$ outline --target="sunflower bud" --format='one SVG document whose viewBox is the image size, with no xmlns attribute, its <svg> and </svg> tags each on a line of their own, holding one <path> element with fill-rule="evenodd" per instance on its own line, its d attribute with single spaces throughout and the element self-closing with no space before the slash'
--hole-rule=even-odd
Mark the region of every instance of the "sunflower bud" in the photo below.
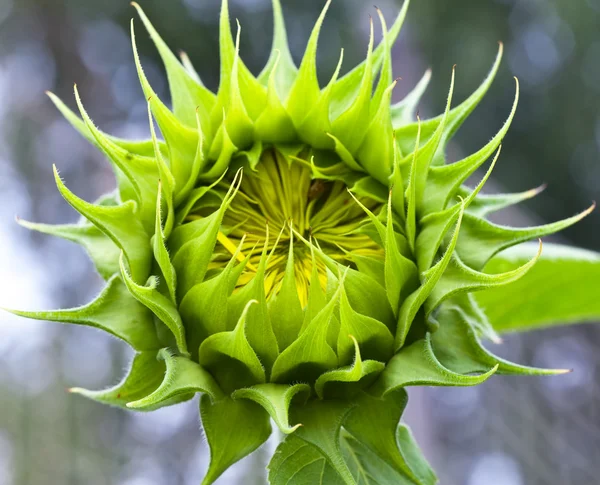
<svg viewBox="0 0 600 485">
<path fill-rule="evenodd" d="M 551 234 L 580 220 L 586 213 L 548 225 L 523 229 L 495 225 L 485 217 L 493 211 L 535 196 L 538 191 L 485 197 L 479 195 L 499 156 L 500 145 L 514 116 L 519 92 L 501 130 L 477 152 L 455 163 L 445 163 L 446 144 L 489 89 L 500 62 L 502 46 L 487 78 L 469 98 L 452 108 L 453 71 L 445 113 L 426 121 L 412 118 L 430 77 L 428 72 L 404 101 L 391 105 L 393 88 L 391 52 L 407 11 L 408 0 L 390 29 L 379 11 L 384 40 L 375 48 L 372 22 L 366 60 L 341 78 L 342 55 L 332 78 L 322 88 L 316 70 L 317 41 L 329 1 L 316 23 L 299 68 L 294 65 L 287 44 L 279 0 L 274 0 L 275 35 L 270 59 L 262 73 L 256 78 L 239 58 L 240 26 L 232 37 L 227 0 L 223 1 L 220 23 L 221 82 L 216 95 L 203 86 L 186 57 L 182 64 L 168 49 L 138 5 L 134 3 L 166 66 L 173 104 L 170 110 L 155 94 L 145 76 L 137 53 L 132 22 L 133 51 L 140 81 L 148 102 L 151 140 L 138 142 L 119 139 L 100 132 L 87 114 L 76 90 L 79 117 L 52 94 L 51 99 L 77 130 L 104 153 L 114 168 L 119 190 L 95 203 L 86 202 L 68 190 L 55 169 L 58 190 L 83 219 L 75 225 L 51 226 L 20 221 L 25 226 L 83 244 L 107 286 L 91 304 L 75 309 L 45 312 L 14 312 L 27 317 L 93 326 L 127 342 L 136 351 L 129 373 L 117 386 L 103 391 L 71 390 L 108 405 L 146 411 L 188 400 L 201 392 L 200 412 L 212 458 L 204 483 L 209 485 L 227 468 L 260 446 L 270 436 L 272 420 L 285 436 L 269 466 L 269 483 L 315 483 L 356 484 L 366 472 L 378 483 L 434 484 L 437 480 L 418 450 L 407 427 L 397 425 L 407 400 L 404 388 L 415 385 L 468 386 L 481 383 L 494 374 L 551 374 L 563 372 L 525 367 L 495 357 L 481 345 L 481 339 L 499 339 L 471 293 L 516 281 L 534 265 L 539 255 L 514 271 L 488 275 L 483 268 L 494 254 L 521 242 Z M 490 159 L 488 171 L 476 188 L 468 189 L 462 183 Z"/>
</svg>

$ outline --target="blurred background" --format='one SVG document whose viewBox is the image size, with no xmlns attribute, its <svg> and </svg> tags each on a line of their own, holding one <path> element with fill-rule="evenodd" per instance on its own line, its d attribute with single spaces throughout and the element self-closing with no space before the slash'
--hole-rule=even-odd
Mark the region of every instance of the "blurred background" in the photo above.
<svg viewBox="0 0 600 485">
<path fill-rule="evenodd" d="M 87 303 L 102 287 L 83 251 L 70 243 L 26 231 L 12 222 L 15 215 L 34 221 L 58 223 L 75 221 L 76 216 L 55 190 L 51 166 L 56 163 L 70 189 L 90 201 L 115 187 L 108 163 L 61 118 L 43 92 L 50 89 L 73 107 L 73 82 L 77 83 L 89 113 L 106 132 L 128 137 L 148 137 L 146 104 L 134 70 L 128 31 L 134 12 L 126 0 L 0 0 L 0 305 L 29 309 L 67 307 Z M 460 101 L 476 88 L 493 62 L 498 40 L 504 40 L 506 52 L 502 68 L 488 96 L 463 127 L 449 153 L 451 161 L 481 146 L 494 134 L 508 114 L 514 91 L 513 74 L 521 80 L 521 103 L 489 190 L 520 191 L 547 183 L 547 191 L 518 210 L 502 214 L 502 219 L 516 225 L 553 221 L 579 212 L 600 196 L 600 0 L 414 0 L 395 52 L 395 75 L 403 77 L 395 94 L 400 99 L 430 66 L 435 75 L 419 111 L 430 116 L 442 110 L 453 64 L 457 64 L 456 100 Z M 209 460 L 199 427 L 196 401 L 148 414 L 134 414 L 104 407 L 65 392 L 69 386 L 101 388 L 118 381 L 131 355 L 121 344 L 93 330 L 21 320 L 0 314 L 0 485 L 198 485 Z M 474 389 L 413 389 L 406 418 L 445 485 L 596 485 L 600 457 L 600 327 L 578 326 L 507 337 L 499 353 L 522 363 L 575 369 L 574 373 L 556 378 L 496 378 Z M 142 5 L 171 48 L 188 52 L 205 83 L 214 89 L 218 83 L 217 27 L 219 0 L 140 0 Z M 328 79 L 344 45 L 346 71 L 365 56 L 371 1 L 335 0 L 325 24 L 319 52 L 322 79 Z M 230 0 L 232 15 L 242 22 L 242 57 L 255 73 L 266 62 L 272 30 L 270 0 Z M 292 51 L 298 60 L 324 0 L 282 1 L 287 18 Z M 265 484 L 264 465 L 269 449 L 262 449 L 220 479 L 221 484 Z M 138 21 L 138 42 L 146 72 L 157 94 L 168 100 L 166 79 L 156 53 Z M 562 241 L 600 251 L 599 211 L 560 235 Z M 400 0 L 377 0 L 390 22 L 401 6 Z"/>
</svg>

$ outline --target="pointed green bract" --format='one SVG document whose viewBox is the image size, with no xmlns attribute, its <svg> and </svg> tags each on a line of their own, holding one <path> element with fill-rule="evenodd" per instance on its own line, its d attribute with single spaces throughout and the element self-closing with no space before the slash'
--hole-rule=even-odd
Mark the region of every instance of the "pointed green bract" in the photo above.
<svg viewBox="0 0 600 485">
<path fill-rule="evenodd" d="M 202 484 L 210 485 L 228 468 L 233 464 L 254 451 L 265 442 L 271 433 L 271 428 L 268 414 L 260 405 L 245 399 L 235 400 L 228 397 L 212 402 L 208 394 L 204 394 L 201 399 L 200 410 L 204 431 L 210 450 L 210 464 Z"/>
<path fill-rule="evenodd" d="M 317 46 L 331 0 L 325 1 L 298 69 L 291 58 L 280 0 L 273 0 L 274 36 L 266 67 L 256 78 L 240 58 L 241 24 L 232 25 L 228 1 L 222 0 L 220 20 L 221 80 L 216 94 L 204 86 L 186 54 L 176 59 L 138 4 L 133 3 L 164 64 L 171 94 L 172 110 L 156 95 L 143 70 L 131 24 L 133 59 L 148 106 L 150 139 L 130 142 L 107 134 L 94 125 L 75 88 L 78 116 L 53 94 L 49 97 L 73 128 L 105 154 L 115 174 L 117 190 L 91 204 L 70 193 L 54 169 L 58 190 L 81 217 L 77 223 L 57 226 L 19 221 L 25 227 L 76 242 L 86 249 L 107 286 L 94 301 L 79 308 L 45 312 L 12 311 L 21 316 L 95 327 L 127 342 L 136 351 L 128 374 L 117 386 L 101 391 L 71 390 L 96 401 L 142 412 L 186 401 L 201 392 L 200 412 L 212 458 L 203 484 L 211 484 L 229 467 L 259 447 L 271 433 L 270 418 L 285 436 L 269 465 L 269 483 L 276 485 L 433 485 L 438 481 L 404 425 L 399 425 L 409 385 L 468 386 L 480 384 L 496 373 L 516 375 L 553 375 L 567 372 L 561 369 L 540 369 L 517 364 L 495 356 L 482 341 L 501 342 L 498 333 L 600 319 L 598 254 L 548 244 L 542 255 L 519 243 L 555 233 L 587 216 L 595 206 L 569 219 L 531 228 L 513 228 L 488 221 L 489 214 L 536 196 L 542 188 L 514 194 L 483 195 L 518 104 L 518 87 L 506 121 L 481 149 L 457 162 L 446 163 L 446 147 L 489 89 L 500 65 L 502 45 L 487 77 L 467 99 L 453 107 L 454 68 L 444 114 L 422 121 L 416 113 L 432 72 L 428 71 L 403 101 L 391 106 L 394 82 L 391 50 L 406 16 L 408 0 L 390 28 L 377 8 L 383 39 L 375 46 L 372 20 L 365 61 L 342 76 L 343 49 L 329 82 L 317 79 Z M 462 184 L 491 159 L 485 175 L 473 189 Z"/>
</svg>

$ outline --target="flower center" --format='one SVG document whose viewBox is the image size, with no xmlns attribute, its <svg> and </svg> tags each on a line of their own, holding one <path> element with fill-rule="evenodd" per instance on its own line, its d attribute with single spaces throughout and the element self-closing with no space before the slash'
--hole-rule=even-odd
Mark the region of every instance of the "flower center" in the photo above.
<svg viewBox="0 0 600 485">
<path fill-rule="evenodd" d="M 246 266 L 237 283 L 237 287 L 244 286 L 255 277 L 264 249 L 269 254 L 265 274 L 265 291 L 268 298 L 276 294 L 281 286 L 289 256 L 289 247 L 293 243 L 294 269 L 297 289 L 302 306 L 306 306 L 313 265 L 315 260 L 321 285 L 325 288 L 327 279 L 325 266 L 319 258 L 314 258 L 306 242 L 311 241 L 332 259 L 353 266 L 353 258 L 357 255 L 383 257 L 383 249 L 362 231 L 367 219 L 364 210 L 356 203 L 343 182 L 313 179 L 310 163 L 301 158 L 288 159 L 275 150 L 268 150 L 263 153 L 255 170 L 245 169 L 239 191 L 225 214 L 211 267 L 222 270 L 241 244 L 241 250 L 237 256 L 240 262 L 248 258 Z M 360 202 L 373 211 L 378 209 L 379 203 L 371 199 L 360 197 Z"/>
</svg>

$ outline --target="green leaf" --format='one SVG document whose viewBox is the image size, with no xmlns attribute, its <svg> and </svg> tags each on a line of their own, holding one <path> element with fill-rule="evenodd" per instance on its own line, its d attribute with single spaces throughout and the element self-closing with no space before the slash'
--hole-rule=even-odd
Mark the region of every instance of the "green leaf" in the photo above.
<svg viewBox="0 0 600 485">
<path fill-rule="evenodd" d="M 356 485 L 385 485 L 389 484 L 400 485 L 414 485 L 419 482 L 411 480 L 377 456 L 373 451 L 347 432 L 342 432 L 342 448 L 348 465 L 356 479 Z M 401 449 L 405 450 L 404 452 L 413 466 L 417 466 L 425 472 L 429 471 L 432 477 L 431 481 L 422 483 L 428 485 L 434 485 L 438 483 L 415 443 L 410 432 L 406 426 L 402 425 L 397 428 L 397 440 Z"/>
<path fill-rule="evenodd" d="M 354 481 L 350 482 L 344 481 L 327 460 L 326 456 L 316 447 L 299 438 L 294 434 L 286 437 L 277 448 L 268 466 L 269 473 L 268 478 L 270 485 L 348 485 L 348 483 L 355 485 Z"/>
<path fill-rule="evenodd" d="M 304 402 L 310 395 L 311 390 L 309 385 L 305 384 L 297 384 L 293 385 L 265 383 L 266 384 L 258 384 L 251 387 L 237 390 L 232 395 L 233 399 L 247 399 L 255 402 L 264 408 L 275 422 L 282 433 L 287 434 L 293 433 L 302 423 L 291 426 L 289 422 L 289 412 L 292 401 L 298 396 L 304 397 Z"/>
<path fill-rule="evenodd" d="M 210 336 L 203 341 L 199 350 L 199 363 L 213 375 L 223 390 L 227 393 L 243 387 L 249 387 L 255 384 L 266 382 L 265 371 L 256 353 L 249 343 L 246 334 L 246 323 L 248 311 L 251 305 L 258 303 L 254 300 L 250 300 L 247 304 L 234 330 L 227 332 L 221 332 Z"/>
<path fill-rule="evenodd" d="M 120 383 L 113 387 L 102 391 L 91 391 L 80 388 L 71 388 L 69 392 L 82 395 L 87 398 L 101 403 L 126 409 L 129 402 L 135 401 L 143 398 L 154 392 L 162 382 L 166 369 L 164 361 L 157 359 L 157 350 L 145 351 L 135 354 L 128 373 Z"/>
<path fill-rule="evenodd" d="M 365 383 L 365 386 L 374 381 L 377 376 L 385 367 L 384 363 L 372 360 L 363 361 L 361 355 L 358 340 L 351 335 L 350 338 L 354 345 L 355 356 L 354 361 L 351 365 L 327 372 L 321 375 L 317 380 L 315 384 L 315 391 L 319 398 L 323 399 L 330 396 L 341 397 L 348 399 L 354 393 L 361 388 L 361 384 Z"/>
<path fill-rule="evenodd" d="M 404 439 L 400 443 L 405 446 L 399 446 L 397 433 L 398 425 L 408 399 L 407 393 L 402 389 L 389 393 L 382 399 L 363 393 L 355 400 L 358 404 L 351 412 L 344 424 L 345 428 L 352 437 L 373 453 L 399 474 L 403 476 L 406 482 L 421 485 L 436 484 L 436 478 L 413 442 L 407 429 L 403 429 L 400 433 Z M 370 480 L 365 483 L 374 483 Z"/>
<path fill-rule="evenodd" d="M 545 244 L 541 257 L 535 266 L 520 280 L 507 286 L 485 291 L 477 294 L 476 299 L 483 307 L 494 328 L 499 332 L 532 330 L 560 324 L 596 321 L 600 319 L 600 302 L 598 286 L 600 279 L 600 257 L 598 253 L 555 244 Z M 487 272 L 510 271 L 519 266 L 534 254 L 535 248 L 533 244 L 526 244 L 515 247 L 496 256 L 484 267 Z"/>
<path fill-rule="evenodd" d="M 485 373 L 478 375 L 465 375 L 451 371 L 442 365 L 434 354 L 431 343 L 431 336 L 428 332 L 425 338 L 421 339 L 410 345 L 401 349 L 388 363 L 385 369 L 369 392 L 376 396 L 384 396 L 390 392 L 402 387 L 422 385 L 431 386 L 473 386 L 483 382 L 496 372 L 498 365 L 494 366 Z"/>
<path fill-rule="evenodd" d="M 292 419 L 303 424 L 293 435 L 287 436 L 283 443 L 279 446 L 269 466 L 269 481 L 272 485 L 287 484 L 320 484 L 327 485 L 332 484 L 355 485 L 355 482 L 343 458 L 340 446 L 340 433 L 342 425 L 353 406 L 351 402 L 331 400 L 324 401 L 314 400 L 301 407 L 293 407 L 292 412 Z M 296 436 L 309 446 L 303 447 L 295 440 Z M 318 463 L 318 468 L 313 467 L 311 462 Z M 306 481 L 310 477 L 311 481 Z"/>
<path fill-rule="evenodd" d="M 155 326 L 151 312 L 131 295 L 118 275 L 114 275 L 107 283 L 106 287 L 95 300 L 84 306 L 71 309 L 51 311 L 37 311 L 33 312 L 4 309 L 14 314 L 33 319 L 89 326 L 105 331 L 126 342 L 138 351 L 148 351 L 160 348 Z"/>
<path fill-rule="evenodd" d="M 224 395 L 210 374 L 196 363 L 182 356 L 173 355 L 169 349 L 161 349 L 158 353 L 157 358 L 164 361 L 166 365 L 166 372 L 163 380 L 160 386 L 152 393 L 140 399 L 128 403 L 126 407 L 138 410 L 150 410 L 158 408 L 165 402 L 169 402 L 178 397 L 191 396 L 198 392 L 205 393 L 209 395 L 213 400 L 222 398 Z"/>
<path fill-rule="evenodd" d="M 200 407 L 200 414 L 205 434 L 210 450 L 210 464 L 202 485 L 211 485 L 226 469 L 258 448 L 268 439 L 271 433 L 271 426 L 269 420 L 269 414 L 259 405 L 246 399 L 234 400 L 228 397 L 213 402 L 209 396 L 205 394 L 201 396 Z"/>
<path fill-rule="evenodd" d="M 167 327 L 171 332 L 175 339 L 178 350 L 183 354 L 187 354 L 187 344 L 185 338 L 185 330 L 183 323 L 175 305 L 170 299 L 162 294 L 157 290 L 158 282 L 155 276 L 150 277 L 145 286 L 139 285 L 134 281 L 126 267 L 122 252 L 120 262 L 121 276 L 130 293 L 141 303 L 150 309 Z"/>
<path fill-rule="evenodd" d="M 17 219 L 18 223 L 25 228 L 65 239 L 76 243 L 82 246 L 91 258 L 98 273 L 106 280 L 119 271 L 119 261 L 120 250 L 113 241 L 95 226 L 88 222 L 82 222 L 78 224 L 70 224 L 58 225 L 35 223 L 29 222 L 21 219 Z"/>
</svg>

